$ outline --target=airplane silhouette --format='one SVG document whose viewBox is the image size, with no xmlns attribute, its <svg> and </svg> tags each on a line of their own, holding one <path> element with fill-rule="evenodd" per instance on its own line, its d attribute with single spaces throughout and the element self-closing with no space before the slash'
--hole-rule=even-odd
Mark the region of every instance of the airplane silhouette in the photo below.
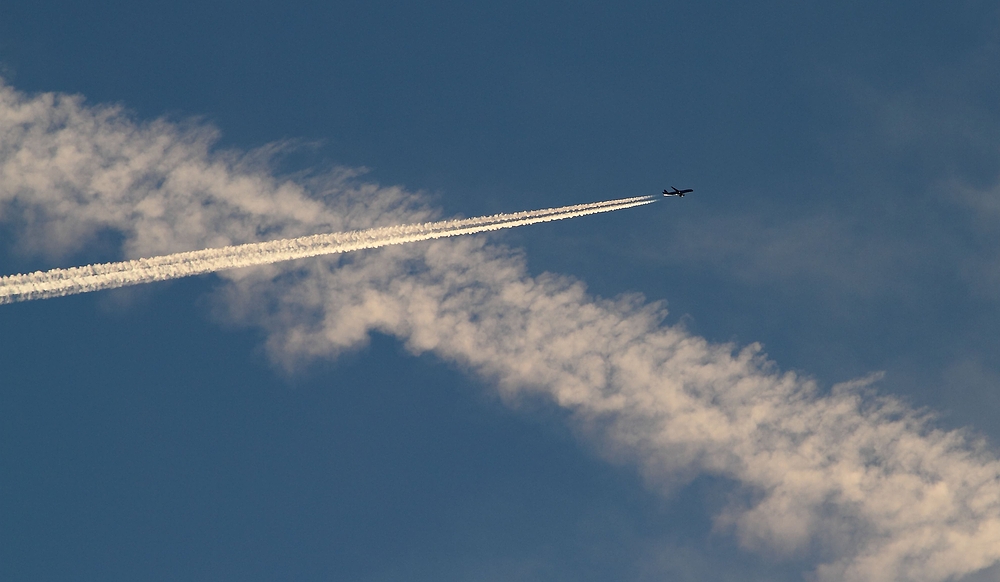
<svg viewBox="0 0 1000 582">
<path fill-rule="evenodd" d="M 693 192 L 693 189 L 689 189 L 679 190 L 675 187 L 672 187 L 672 191 L 663 190 L 663 196 L 672 196 L 683 197 L 686 193 Z"/>
</svg>

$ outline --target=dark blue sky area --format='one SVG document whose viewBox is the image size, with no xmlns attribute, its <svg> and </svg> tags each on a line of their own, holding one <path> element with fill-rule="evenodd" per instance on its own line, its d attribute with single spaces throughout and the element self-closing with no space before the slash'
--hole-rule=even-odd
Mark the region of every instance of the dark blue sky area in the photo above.
<svg viewBox="0 0 1000 582">
<path fill-rule="evenodd" d="M 726 561 L 737 552 L 731 542 L 711 539 L 706 511 L 719 506 L 725 488 L 706 479 L 680 492 L 670 505 L 645 490 L 632 469 L 613 470 L 584 450 L 558 420 L 560 413 L 542 402 L 526 403 L 515 413 L 453 371 L 432 360 L 404 356 L 394 341 L 377 335 L 368 349 L 334 364 L 318 364 L 291 377 L 279 375 L 259 358 L 258 338 L 207 326 L 204 306 L 197 307 L 201 281 L 166 284 L 152 302 L 116 315 L 89 296 L 15 305 L 4 313 L 4 328 L 22 331 L 16 345 L 5 339 L 0 354 L 5 376 L 0 408 L 4 409 L 0 514 L 5 524 L 0 553 L 4 578 L 15 580 L 120 580 L 425 579 L 464 580 L 480 577 L 550 580 L 603 580 L 638 577 L 664 540 L 675 540 Z M 23 360 L 42 352 L 59 366 L 26 365 Z M 664 564 L 666 571 L 703 566 Z"/>
<path fill-rule="evenodd" d="M 475 192 L 509 200 L 512 187 L 526 197 L 588 195 L 652 189 L 664 179 L 718 181 L 718 186 L 770 188 L 829 169 L 819 153 L 821 140 L 852 122 L 851 84 L 874 83 L 885 89 L 912 88 L 931 72 L 952 68 L 980 46 L 995 24 L 985 8 L 974 3 L 874 6 L 864 2 L 830 7 L 789 2 L 748 5 L 724 2 L 689 7 L 679 3 L 502 3 L 148 3 L 108 2 L 81 4 L 41 2 L 9 7 L 2 45 L 9 77 L 20 89 L 81 92 L 94 102 L 121 102 L 146 119 L 164 114 L 203 116 L 223 129 L 224 142 L 245 147 L 285 138 L 323 140 L 327 155 L 343 164 L 373 167 L 380 179 L 424 188 Z"/>
<path fill-rule="evenodd" d="M 498 242 L 524 248 L 530 269 L 575 275 L 601 297 L 636 291 L 667 304 L 670 320 L 714 341 L 761 342 L 780 367 L 815 375 L 822 388 L 875 371 L 888 371 L 880 389 L 941 412 L 948 426 L 969 426 L 999 441 L 998 294 L 983 274 L 996 268 L 997 223 L 960 194 L 976 187 L 995 197 L 1000 110 L 997 4 L 989 2 L 540 2 L 0 1 L 0 74 L 17 90 L 80 93 L 91 103 L 121 103 L 138 120 L 195 118 L 220 129 L 220 147 L 248 150 L 281 140 L 301 140 L 283 170 L 367 166 L 371 180 L 427 192 L 447 216 L 513 211 L 658 192 L 668 186 L 696 188 L 695 194 L 646 208 L 493 235 Z M 800 579 L 802 563 L 742 552 L 732 538 L 712 531 L 711 517 L 731 493 L 726 483 L 704 477 L 665 500 L 649 492 L 633 468 L 608 465 L 570 432 L 550 405 L 531 402 L 512 412 L 478 382 L 430 357 L 411 357 L 392 339 L 377 336 L 368 349 L 288 375 L 266 362 L 258 332 L 218 323 L 204 297 L 213 280 L 200 278 L 117 295 L 84 296 L 1 307 L 0 324 L 0 578 L 8 580 L 398 580 L 593 580 Z M 0 271 L 8 273 L 49 266 L 14 252 L 10 228 L 0 246 Z M 81 251 L 81 260 L 113 260 L 96 247 Z"/>
</svg>

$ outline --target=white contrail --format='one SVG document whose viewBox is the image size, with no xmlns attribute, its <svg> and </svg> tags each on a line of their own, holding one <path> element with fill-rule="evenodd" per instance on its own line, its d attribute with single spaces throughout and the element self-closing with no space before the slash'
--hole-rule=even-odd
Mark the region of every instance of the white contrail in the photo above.
<svg viewBox="0 0 1000 582">
<path fill-rule="evenodd" d="M 55 297 L 184 277 L 236 268 L 255 266 L 302 258 L 360 250 L 502 229 L 611 211 L 649 204 L 658 200 L 653 195 L 584 204 L 472 218 L 376 228 L 222 247 L 119 262 L 98 264 L 0 277 L 0 304 Z"/>
</svg>

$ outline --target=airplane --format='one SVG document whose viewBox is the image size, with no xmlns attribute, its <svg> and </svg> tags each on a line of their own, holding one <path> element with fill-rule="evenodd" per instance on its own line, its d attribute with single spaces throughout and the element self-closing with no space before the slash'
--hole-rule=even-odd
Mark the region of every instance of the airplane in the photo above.
<svg viewBox="0 0 1000 582">
<path fill-rule="evenodd" d="M 663 195 L 668 197 L 672 196 L 683 197 L 687 193 L 693 192 L 693 189 L 689 189 L 679 190 L 675 187 L 672 187 L 672 192 L 667 190 L 663 190 Z"/>
</svg>

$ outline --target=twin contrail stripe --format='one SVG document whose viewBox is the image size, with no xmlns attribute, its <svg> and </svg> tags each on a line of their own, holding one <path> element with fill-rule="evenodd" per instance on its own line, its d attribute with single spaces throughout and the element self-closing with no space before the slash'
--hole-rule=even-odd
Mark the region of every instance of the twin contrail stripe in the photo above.
<svg viewBox="0 0 1000 582">
<path fill-rule="evenodd" d="M 558 220 L 634 207 L 652 203 L 659 199 L 653 195 L 585 204 L 464 219 L 376 228 L 222 247 L 119 262 L 98 264 L 0 277 L 0 304 L 55 297 L 203 274 L 229 269 L 256 266 L 290 260 L 476 233 Z"/>
</svg>

